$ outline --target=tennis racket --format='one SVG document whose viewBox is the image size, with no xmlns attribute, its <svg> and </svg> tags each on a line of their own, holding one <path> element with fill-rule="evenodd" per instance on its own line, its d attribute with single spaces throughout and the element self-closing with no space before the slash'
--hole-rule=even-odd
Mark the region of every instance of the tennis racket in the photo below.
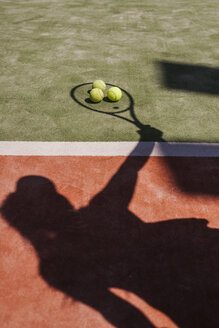
<svg viewBox="0 0 219 328">
<path fill-rule="evenodd" d="M 75 86 L 71 91 L 70 94 L 73 100 L 80 105 L 89 110 L 98 113 L 115 117 L 126 121 L 136 126 L 141 137 L 141 141 L 162 141 L 162 132 L 156 129 L 151 127 L 150 125 L 146 125 L 140 122 L 135 113 L 134 108 L 134 101 L 131 95 L 125 90 L 119 87 L 123 93 L 122 99 L 118 102 L 112 102 L 106 97 L 99 103 L 92 103 L 89 97 L 89 92 L 92 88 L 92 82 L 86 83 Z M 108 88 L 117 86 L 106 82 L 106 84 Z"/>
</svg>

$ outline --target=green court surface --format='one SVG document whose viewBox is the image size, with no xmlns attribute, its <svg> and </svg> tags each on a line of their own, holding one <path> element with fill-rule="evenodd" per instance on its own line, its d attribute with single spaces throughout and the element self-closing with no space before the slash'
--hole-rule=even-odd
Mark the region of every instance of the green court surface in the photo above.
<svg viewBox="0 0 219 328">
<path fill-rule="evenodd" d="M 1 82 L 0 95 L 0 140 L 69 141 L 134 141 L 139 139 L 136 126 L 124 120 L 90 110 L 72 99 L 72 89 L 79 85 L 90 82 L 98 78 L 119 86 L 128 92 L 131 98 L 127 98 L 127 93 L 115 106 L 106 102 L 92 106 L 96 109 L 106 110 L 109 106 L 120 107 L 112 110 L 128 108 L 128 102 L 133 98 L 133 110 L 141 123 L 150 125 L 163 133 L 163 139 L 167 141 L 206 142 L 219 142 L 219 82 L 218 57 L 219 41 L 218 22 L 219 2 L 214 0 L 202 1 L 151 0 L 147 1 L 103 0 L 82 1 L 77 0 L 49 1 L 37 0 L 5 1 L 0 2 L 0 53 Z M 76 89 L 83 104 L 88 96 L 89 85 Z M 153 140 L 153 136 L 149 136 L 147 140 Z M 182 71 L 177 69 L 179 63 Z"/>
</svg>

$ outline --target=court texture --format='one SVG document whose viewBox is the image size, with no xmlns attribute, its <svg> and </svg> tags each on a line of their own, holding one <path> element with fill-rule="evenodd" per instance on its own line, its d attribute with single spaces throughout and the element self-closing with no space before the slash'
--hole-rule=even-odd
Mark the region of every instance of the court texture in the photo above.
<svg viewBox="0 0 219 328">
<path fill-rule="evenodd" d="M 219 1 L 167 0 L 118 0 L 72 0 L 1 0 L 0 5 L 0 78 L 1 82 L 0 95 L 0 328 L 217 328 L 219 320 L 219 98 L 219 36 L 218 25 Z M 114 85 L 122 88 L 123 96 L 119 102 L 109 102 L 106 97 L 100 103 L 94 104 L 89 100 L 89 92 L 95 79 L 104 79 L 108 88 Z"/>
</svg>

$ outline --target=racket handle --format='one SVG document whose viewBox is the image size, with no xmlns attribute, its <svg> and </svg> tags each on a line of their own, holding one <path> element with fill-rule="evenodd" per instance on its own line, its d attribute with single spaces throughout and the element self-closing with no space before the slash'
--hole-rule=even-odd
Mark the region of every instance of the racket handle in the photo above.
<svg viewBox="0 0 219 328">
<path fill-rule="evenodd" d="M 140 136 L 140 141 L 164 141 L 162 137 L 163 134 L 162 131 L 159 130 L 150 126 L 151 125 L 142 125 L 142 127 L 137 131 Z"/>
</svg>

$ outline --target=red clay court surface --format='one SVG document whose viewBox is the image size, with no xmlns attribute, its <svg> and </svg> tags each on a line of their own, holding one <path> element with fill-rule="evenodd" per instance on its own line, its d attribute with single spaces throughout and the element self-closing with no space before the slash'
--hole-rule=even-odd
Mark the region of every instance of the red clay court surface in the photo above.
<svg viewBox="0 0 219 328">
<path fill-rule="evenodd" d="M 219 284 L 218 280 L 219 192 L 218 186 L 219 176 L 219 158 L 165 157 L 150 157 L 145 164 L 142 157 L 131 157 L 118 174 L 118 170 L 127 159 L 123 156 L 112 157 L 48 156 L 0 156 L 1 205 L 5 201 L 0 219 L 0 328 L 51 328 L 156 327 L 202 327 L 215 327 L 218 320 L 218 300 Z M 41 178 L 48 185 L 46 205 L 31 187 L 32 180 L 40 184 Z M 54 219 L 54 223 L 50 227 L 48 222 L 39 227 L 34 220 L 34 216 Z M 78 213 L 76 226 L 69 228 L 63 228 L 73 213 Z M 84 231 L 86 240 L 73 240 L 74 233 L 80 230 L 81 239 Z M 71 284 L 77 281 L 75 287 L 65 285 L 64 280 Z M 103 222 L 96 220 L 100 212 L 103 216 Z M 94 254 L 98 248 L 103 249 L 103 253 Z M 64 254 L 63 263 L 56 259 Z M 122 311 L 132 313 L 129 319 Z M 129 321 L 136 317 L 136 326 Z M 90 296 L 97 290 L 96 297 Z M 107 246 L 102 247 L 105 238 Z M 121 269 L 123 256 L 125 264 Z M 82 269 L 76 272 L 81 265 Z"/>
</svg>

